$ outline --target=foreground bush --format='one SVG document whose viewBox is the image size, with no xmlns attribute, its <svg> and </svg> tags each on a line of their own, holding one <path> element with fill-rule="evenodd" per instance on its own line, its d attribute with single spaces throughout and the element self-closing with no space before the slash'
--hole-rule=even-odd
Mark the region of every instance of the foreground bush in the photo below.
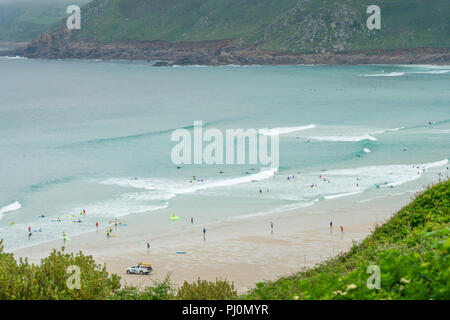
<svg viewBox="0 0 450 320">
<path fill-rule="evenodd" d="M 120 288 L 120 278 L 116 275 L 109 276 L 105 266 L 97 265 L 91 256 L 85 256 L 81 252 L 75 255 L 64 253 L 64 247 L 61 252 L 55 250 L 46 258 L 42 259 L 40 265 L 29 264 L 27 260 L 20 259 L 17 263 L 12 254 L 3 252 L 3 247 L 0 240 L 0 300 L 13 299 L 38 300 L 59 299 L 71 300 L 80 299 L 105 299 Z M 80 270 L 79 287 L 76 281 L 69 281 L 73 278 L 76 278 L 73 273 L 68 267 L 75 266 Z"/>
<path fill-rule="evenodd" d="M 176 298 L 176 290 L 169 278 L 167 278 L 161 281 L 157 281 L 151 286 L 149 286 L 142 290 L 136 287 L 130 286 L 126 286 L 119 290 L 109 297 L 109 299 L 114 300 L 172 300 Z"/>
<path fill-rule="evenodd" d="M 226 280 L 218 279 L 214 282 L 199 279 L 196 281 L 198 282 L 189 283 L 185 281 L 183 285 L 179 289 L 177 295 L 177 299 L 190 300 L 224 300 L 231 299 L 237 296 L 237 292 L 234 287 L 234 284 L 229 282 Z"/>
</svg>

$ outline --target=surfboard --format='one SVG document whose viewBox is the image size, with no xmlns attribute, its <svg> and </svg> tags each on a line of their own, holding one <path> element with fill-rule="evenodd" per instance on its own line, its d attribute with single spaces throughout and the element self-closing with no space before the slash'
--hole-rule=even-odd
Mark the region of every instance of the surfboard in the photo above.
<svg viewBox="0 0 450 320">
<path fill-rule="evenodd" d="M 180 251 L 175 253 L 179 254 L 186 254 L 186 252 L 182 251 Z"/>
</svg>

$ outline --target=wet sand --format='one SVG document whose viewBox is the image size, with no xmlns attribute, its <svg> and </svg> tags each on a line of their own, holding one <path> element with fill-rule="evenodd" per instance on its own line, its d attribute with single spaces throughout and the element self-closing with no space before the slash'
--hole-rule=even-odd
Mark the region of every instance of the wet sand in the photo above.
<svg viewBox="0 0 450 320">
<path fill-rule="evenodd" d="M 180 285 L 185 281 L 194 281 L 199 277 L 206 280 L 213 280 L 223 277 L 233 282 L 240 293 L 255 286 L 256 281 L 274 280 L 281 276 L 292 274 L 345 251 L 351 247 L 353 241 L 360 241 L 370 234 L 376 224 L 382 224 L 402 207 L 411 201 L 413 194 L 402 194 L 366 201 L 357 196 L 318 202 L 312 206 L 279 213 L 228 221 L 206 225 L 206 239 L 203 238 L 203 225 L 179 220 L 180 231 L 172 231 L 166 234 L 152 235 L 145 231 L 146 218 L 129 216 L 126 222 L 128 226 L 115 229 L 111 238 L 106 239 L 104 229 L 74 237 L 64 245 L 68 252 L 82 251 L 93 256 L 98 263 L 106 263 L 108 271 L 119 274 L 124 284 L 143 286 L 152 284 L 153 280 L 161 280 L 168 276 L 174 284 Z M 29 261 L 37 263 L 54 249 L 64 246 L 62 239 L 14 251 L 15 257 L 28 257 Z M 152 263 L 154 271 L 148 276 L 125 274 L 126 268 L 139 262 Z M 345 228 L 343 233 L 338 229 L 341 225 Z M 271 233 L 270 221 L 275 225 Z M 146 245 L 147 240 L 151 246 L 149 251 Z M 332 219 L 334 228 L 328 227 Z M 183 250 L 187 254 L 176 254 Z"/>
</svg>

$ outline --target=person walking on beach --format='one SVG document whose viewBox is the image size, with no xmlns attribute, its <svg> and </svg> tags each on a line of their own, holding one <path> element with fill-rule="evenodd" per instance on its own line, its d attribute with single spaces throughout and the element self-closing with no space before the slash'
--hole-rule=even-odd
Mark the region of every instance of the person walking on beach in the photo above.
<svg viewBox="0 0 450 320">
<path fill-rule="evenodd" d="M 147 242 L 147 246 L 148 252 L 150 250 L 150 246 L 149 242 Z"/>
<path fill-rule="evenodd" d="M 31 232 L 31 226 L 29 226 L 28 229 L 29 232 Z"/>
<path fill-rule="evenodd" d="M 190 220 L 191 222 L 192 225 L 194 222 L 194 220 L 192 216 Z"/>
<path fill-rule="evenodd" d="M 273 234 L 273 222 L 270 222 L 271 232 L 272 236 Z"/>
<path fill-rule="evenodd" d="M 98 220 L 96 223 L 96 227 L 98 230 L 99 225 Z"/>
<path fill-rule="evenodd" d="M 340 226 L 340 229 L 343 234 L 344 231 L 343 226 Z"/>
<path fill-rule="evenodd" d="M 204 240 L 206 240 L 206 230 L 207 229 L 203 228 L 203 232 Z"/>
<path fill-rule="evenodd" d="M 331 220 L 329 224 L 330 226 L 330 228 L 332 228 L 333 222 Z"/>
</svg>

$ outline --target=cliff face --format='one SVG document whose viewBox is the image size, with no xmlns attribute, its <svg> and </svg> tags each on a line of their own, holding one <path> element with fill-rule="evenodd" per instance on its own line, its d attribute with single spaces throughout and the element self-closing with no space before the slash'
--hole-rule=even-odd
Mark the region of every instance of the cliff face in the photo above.
<svg viewBox="0 0 450 320">
<path fill-rule="evenodd" d="M 16 52 L 30 58 L 72 58 L 95 59 L 106 59 L 152 60 L 175 61 L 186 59 L 193 59 L 206 62 L 210 57 L 214 56 L 224 48 L 231 45 L 232 40 L 170 43 L 166 41 L 147 41 L 125 40 L 117 41 L 109 43 L 102 43 L 94 41 L 78 40 L 73 40 L 71 36 L 71 31 L 65 30 L 58 33 L 50 32 L 46 32 L 37 39 L 29 43 L 27 47 Z"/>
<path fill-rule="evenodd" d="M 30 43 L 26 49 L 16 53 L 29 57 L 107 59 L 129 59 L 170 61 L 180 64 L 203 64 L 212 65 L 235 64 L 322 64 L 421 63 L 448 64 L 450 43 L 450 0 L 377 0 L 381 13 L 382 28 L 378 30 L 369 30 L 366 25 L 368 5 L 374 4 L 370 0 L 192 0 L 94 0 L 82 8 L 82 30 L 67 31 L 65 21 Z"/>
<path fill-rule="evenodd" d="M 168 64 L 187 65 L 225 65 L 229 64 L 244 65 L 258 64 L 263 65 L 327 64 L 450 64 L 450 49 L 442 48 L 416 48 L 389 50 L 354 51 L 342 53 L 312 53 L 306 54 L 270 51 L 264 49 L 257 45 L 251 45 L 243 43 L 237 43 L 232 39 L 223 40 L 195 41 L 173 43 L 159 40 L 151 41 L 124 40 L 107 43 L 77 39 L 73 39 L 69 30 L 58 32 L 46 32 L 37 39 L 29 43 L 26 47 L 18 49 L 15 54 L 31 58 L 94 59 L 102 59 L 106 60 L 115 59 L 158 61 L 164 61 Z"/>
</svg>

